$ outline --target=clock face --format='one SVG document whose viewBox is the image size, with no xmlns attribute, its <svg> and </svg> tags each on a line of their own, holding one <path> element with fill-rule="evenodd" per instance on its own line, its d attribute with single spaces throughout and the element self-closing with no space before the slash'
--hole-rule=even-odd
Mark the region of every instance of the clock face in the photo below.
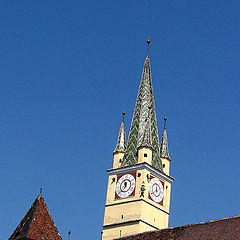
<svg viewBox="0 0 240 240">
<path fill-rule="evenodd" d="M 149 183 L 149 198 L 155 202 L 160 204 L 163 205 L 163 201 L 164 187 L 164 183 L 157 178 L 153 177 L 152 178 Z"/>
<path fill-rule="evenodd" d="M 120 176 L 118 176 L 118 180 L 116 186 L 116 193 L 115 198 L 126 198 L 130 196 L 134 195 L 134 193 L 136 182 L 135 177 L 136 173 L 132 174 L 127 174 Z"/>
</svg>

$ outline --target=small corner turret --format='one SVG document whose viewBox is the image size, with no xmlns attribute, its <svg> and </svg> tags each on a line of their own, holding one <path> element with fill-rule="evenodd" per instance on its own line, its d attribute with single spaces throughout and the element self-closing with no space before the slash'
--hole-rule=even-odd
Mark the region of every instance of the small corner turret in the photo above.
<svg viewBox="0 0 240 240">
<path fill-rule="evenodd" d="M 125 112 L 122 112 L 123 118 L 120 128 L 119 132 L 116 146 L 113 153 L 113 168 L 117 168 L 121 166 L 122 160 L 125 152 L 126 146 L 126 140 L 125 125 L 124 120 Z"/>
<path fill-rule="evenodd" d="M 168 175 L 169 175 L 170 167 L 171 158 L 170 158 L 168 150 L 168 143 L 167 138 L 166 123 L 167 119 L 168 118 L 164 117 L 164 127 L 161 141 L 160 152 L 160 157 L 162 161 L 163 168 L 163 172 Z"/>
</svg>

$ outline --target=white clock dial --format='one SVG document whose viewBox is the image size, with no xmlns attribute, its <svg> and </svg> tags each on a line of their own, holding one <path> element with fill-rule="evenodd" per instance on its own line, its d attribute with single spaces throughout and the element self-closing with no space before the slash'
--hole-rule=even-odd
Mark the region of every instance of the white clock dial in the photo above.
<svg viewBox="0 0 240 240">
<path fill-rule="evenodd" d="M 152 178 L 149 184 L 149 192 L 150 196 L 154 202 L 160 203 L 163 199 L 163 192 L 164 194 L 163 186 L 162 182 L 158 179 L 156 178 Z"/>
<path fill-rule="evenodd" d="M 116 185 L 116 194 L 121 198 L 125 198 L 132 194 L 135 188 L 136 182 L 134 176 L 130 174 L 125 174 L 119 179 Z"/>
</svg>

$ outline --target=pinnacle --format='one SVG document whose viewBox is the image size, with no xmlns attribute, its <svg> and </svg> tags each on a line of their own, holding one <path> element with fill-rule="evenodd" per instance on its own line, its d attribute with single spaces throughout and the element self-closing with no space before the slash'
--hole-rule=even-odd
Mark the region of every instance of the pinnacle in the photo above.
<svg viewBox="0 0 240 240">
<path fill-rule="evenodd" d="M 167 132 L 166 129 L 166 122 L 167 118 L 165 116 L 164 121 L 164 128 L 161 141 L 160 152 L 160 157 L 163 158 L 170 159 L 169 153 L 168 150 Z"/>
<path fill-rule="evenodd" d="M 126 146 L 126 140 L 125 127 L 124 118 L 125 112 L 123 112 L 123 120 L 121 124 L 119 132 L 118 137 L 117 143 L 113 153 L 121 152 L 125 152 Z"/>
</svg>

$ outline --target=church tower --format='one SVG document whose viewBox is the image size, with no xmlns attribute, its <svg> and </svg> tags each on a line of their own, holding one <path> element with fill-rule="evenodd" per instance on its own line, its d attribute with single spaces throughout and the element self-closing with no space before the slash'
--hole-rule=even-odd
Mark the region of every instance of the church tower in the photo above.
<svg viewBox="0 0 240 240">
<path fill-rule="evenodd" d="M 135 234 L 147 231 L 157 230 L 168 227 L 171 184 L 174 179 L 169 175 L 170 159 L 168 149 L 166 126 L 166 118 L 164 118 L 164 128 L 161 143 L 159 147 L 159 142 L 158 131 L 150 68 L 149 49 L 150 40 L 148 40 L 147 56 L 144 65 L 136 102 L 129 134 L 127 144 L 125 135 L 124 112 L 123 119 L 120 129 L 116 147 L 113 154 L 113 168 L 107 171 L 109 176 L 108 182 L 102 238 L 104 240 L 112 239 Z"/>
</svg>

